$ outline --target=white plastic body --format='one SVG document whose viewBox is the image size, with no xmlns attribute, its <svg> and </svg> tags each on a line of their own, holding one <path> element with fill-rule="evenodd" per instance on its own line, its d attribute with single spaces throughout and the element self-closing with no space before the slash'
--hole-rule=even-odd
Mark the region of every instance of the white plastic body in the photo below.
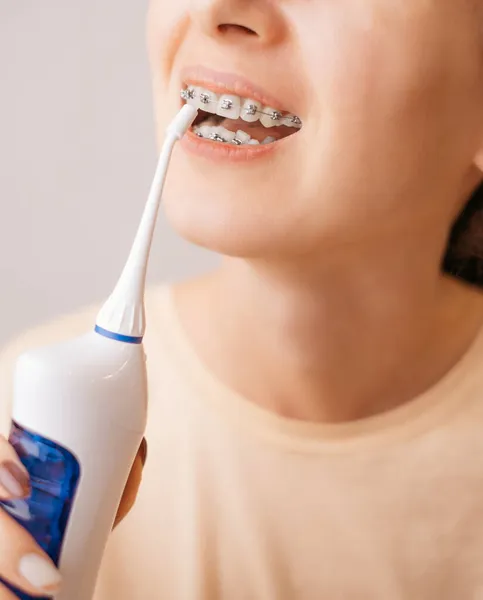
<svg viewBox="0 0 483 600">
<path fill-rule="evenodd" d="M 20 357 L 16 368 L 12 417 L 21 427 L 56 443 L 72 453 L 79 462 L 81 474 L 63 543 L 59 567 L 63 578 L 62 590 L 54 600 L 90 600 L 93 596 L 102 557 L 130 471 L 145 431 L 147 412 L 147 379 L 143 345 L 117 341 L 94 332 L 65 343 L 29 352 Z M 96 325 L 111 334 L 141 338 L 145 329 L 144 296 L 147 265 L 162 192 L 173 147 L 188 129 L 199 111 L 185 104 L 169 125 L 144 213 L 129 257 L 118 284 L 98 315 Z"/>
<path fill-rule="evenodd" d="M 81 475 L 63 544 L 60 565 L 63 582 L 61 592 L 55 596 L 55 600 L 90 600 L 93 596 L 102 557 L 130 471 L 145 431 L 147 412 L 147 383 L 145 357 L 142 345 L 117 342 L 92 332 L 74 340 L 26 353 L 18 361 L 15 376 L 13 418 L 19 425 L 61 445 L 75 455 L 80 465 Z"/>
</svg>

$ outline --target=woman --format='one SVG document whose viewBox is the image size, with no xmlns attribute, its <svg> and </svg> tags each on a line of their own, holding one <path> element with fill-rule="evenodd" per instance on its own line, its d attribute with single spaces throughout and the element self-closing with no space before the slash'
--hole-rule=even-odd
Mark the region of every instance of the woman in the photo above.
<svg viewBox="0 0 483 600">
<path fill-rule="evenodd" d="M 150 453 L 134 511 L 113 536 L 100 577 L 97 600 L 292 599 L 475 599 L 483 595 L 483 369 L 483 311 L 478 226 L 483 163 L 483 3 L 477 0 L 346 0 L 342 1 L 262 0 L 152 0 L 147 25 L 158 139 L 183 98 L 204 108 L 196 127 L 175 152 L 166 190 L 166 210 L 171 223 L 184 238 L 220 253 L 225 258 L 217 272 L 169 289 L 154 288 L 149 297 Z M 31 591 L 54 590 L 59 578 L 34 545 L 3 515 L 0 519 L 0 575 Z M 95 309 L 43 328 L 13 344 L 3 356 L 4 382 L 18 350 L 76 335 L 90 327 Z M 24 493 L 28 485 L 7 445 L 3 442 L 3 495 Z M 141 470 L 138 459 L 120 515 L 132 504 Z"/>
</svg>

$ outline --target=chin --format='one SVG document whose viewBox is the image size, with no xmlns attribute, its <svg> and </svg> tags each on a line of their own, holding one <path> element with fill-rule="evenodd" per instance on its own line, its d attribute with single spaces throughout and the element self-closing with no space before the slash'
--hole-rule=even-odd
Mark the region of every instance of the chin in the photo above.
<svg viewBox="0 0 483 600">
<path fill-rule="evenodd" d="M 347 228 L 347 214 L 333 198 L 326 197 L 324 203 L 320 202 L 318 190 L 312 192 L 305 190 L 301 193 L 297 186 L 301 180 L 307 182 L 308 178 L 301 177 L 295 169 L 279 168 L 275 178 L 266 164 L 264 169 L 251 167 L 245 170 L 243 166 L 214 165 L 209 162 L 190 162 L 181 152 L 174 157 L 163 195 L 163 205 L 169 224 L 184 240 L 222 255 L 240 258 L 290 261 L 298 257 L 319 254 L 336 232 L 340 236 Z"/>
<path fill-rule="evenodd" d="M 293 229 L 292 221 L 286 222 L 282 219 L 274 219 L 255 212 L 246 207 L 221 205 L 217 205 L 214 201 L 202 203 L 188 196 L 181 196 L 166 194 L 164 200 L 164 208 L 167 219 L 171 227 L 180 237 L 193 244 L 221 255 L 250 260 L 268 259 L 273 260 L 289 260 L 308 251 L 303 237 Z"/>
<path fill-rule="evenodd" d="M 237 211 L 231 210 L 227 207 L 217 207 L 209 203 L 202 205 L 194 199 L 166 195 L 164 203 L 165 214 L 170 225 L 176 233 L 188 242 L 222 255 L 240 258 L 260 258 L 273 249 L 276 244 L 276 233 L 265 227 L 253 216 L 244 211 Z"/>
</svg>

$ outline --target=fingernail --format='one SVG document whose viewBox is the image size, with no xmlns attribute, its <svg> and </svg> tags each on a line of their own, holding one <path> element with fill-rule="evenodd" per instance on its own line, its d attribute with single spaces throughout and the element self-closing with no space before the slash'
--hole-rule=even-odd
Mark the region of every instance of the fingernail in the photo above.
<svg viewBox="0 0 483 600">
<path fill-rule="evenodd" d="M 147 459 L 148 451 L 148 447 L 146 438 L 143 438 L 143 439 L 141 443 L 140 452 L 141 460 L 143 467 L 145 466 Z"/>
<path fill-rule="evenodd" d="M 52 563 L 38 554 L 32 553 L 22 557 L 19 564 L 19 573 L 33 586 L 39 589 L 47 591 L 54 591 L 58 588 L 61 581 L 61 575 Z"/>
<path fill-rule="evenodd" d="M 0 468 L 0 485 L 5 488 L 5 490 L 15 498 L 22 498 L 28 496 L 30 493 L 30 484 L 28 476 L 17 464 L 12 461 L 1 463 Z"/>
</svg>

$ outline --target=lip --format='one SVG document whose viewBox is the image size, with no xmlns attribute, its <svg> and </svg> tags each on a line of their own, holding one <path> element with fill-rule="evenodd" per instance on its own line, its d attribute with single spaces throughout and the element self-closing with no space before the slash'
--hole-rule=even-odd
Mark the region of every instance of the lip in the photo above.
<svg viewBox="0 0 483 600">
<path fill-rule="evenodd" d="M 272 107 L 283 112 L 287 112 L 293 114 L 299 114 L 291 107 L 286 105 L 261 87 L 252 82 L 245 77 L 238 74 L 218 71 L 200 65 L 183 68 L 180 73 L 180 89 L 187 84 L 203 87 L 219 94 L 233 94 L 238 96 L 255 100 L 266 106 Z"/>
<path fill-rule="evenodd" d="M 239 74 L 223 72 L 199 65 L 183 68 L 180 73 L 180 90 L 187 84 L 202 87 L 219 94 L 231 94 L 255 100 L 266 106 L 270 106 L 282 112 L 282 103 L 276 98 L 260 87 Z M 183 149 L 190 153 L 212 160 L 224 162 L 238 162 L 243 163 L 270 155 L 279 150 L 294 136 L 289 136 L 268 144 L 235 146 L 231 144 L 226 144 L 201 138 L 189 130 L 181 140 L 180 144 Z M 283 110 L 288 113 L 297 114 L 289 108 Z"/>
<path fill-rule="evenodd" d="M 237 146 L 227 143 L 225 144 L 198 137 L 190 129 L 183 137 L 180 142 L 181 147 L 188 152 L 212 160 L 224 162 L 239 162 L 246 163 L 251 160 L 264 157 L 272 154 L 280 148 L 289 137 L 268 144 Z"/>
</svg>

